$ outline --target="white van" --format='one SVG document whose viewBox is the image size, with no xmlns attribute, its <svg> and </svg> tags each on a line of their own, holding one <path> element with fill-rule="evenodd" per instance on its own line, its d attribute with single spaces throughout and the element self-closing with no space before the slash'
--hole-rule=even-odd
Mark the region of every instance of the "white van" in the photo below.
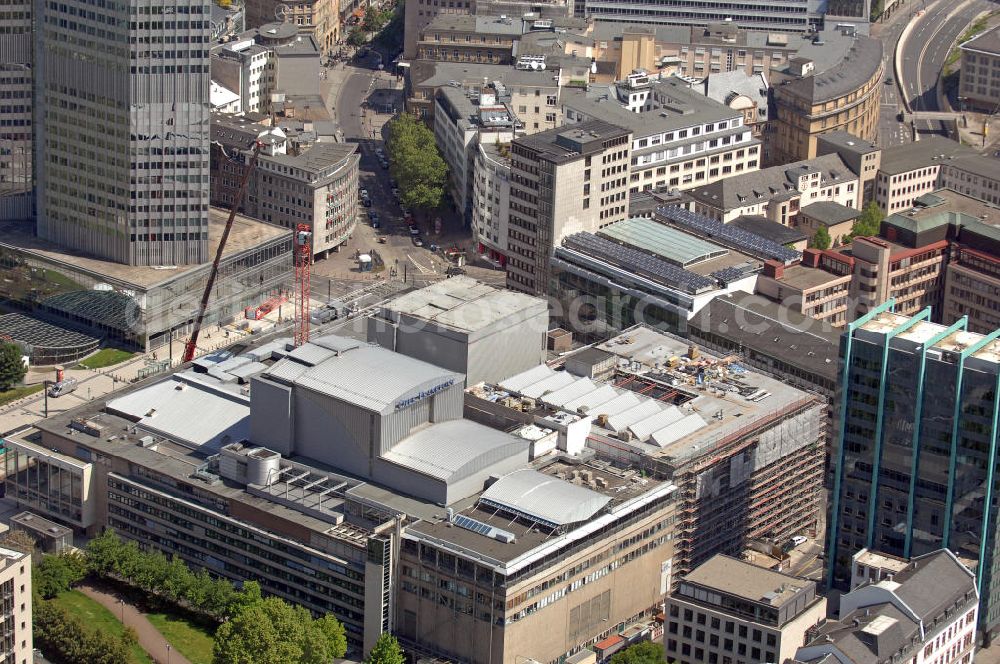
<svg viewBox="0 0 1000 664">
<path fill-rule="evenodd" d="M 75 378 L 68 378 L 55 383 L 50 386 L 48 394 L 51 397 L 58 397 L 76 391 L 78 382 Z"/>
</svg>

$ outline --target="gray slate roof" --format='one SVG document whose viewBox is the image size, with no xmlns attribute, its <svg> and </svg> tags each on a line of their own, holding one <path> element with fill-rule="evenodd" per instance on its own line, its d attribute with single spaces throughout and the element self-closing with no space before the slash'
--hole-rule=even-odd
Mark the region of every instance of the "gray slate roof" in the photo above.
<svg viewBox="0 0 1000 664">
<path fill-rule="evenodd" d="M 800 208 L 800 213 L 809 217 L 827 226 L 832 226 L 856 219 L 861 216 L 861 211 L 832 201 L 819 201 Z"/>
<path fill-rule="evenodd" d="M 714 208 L 729 210 L 768 200 L 788 198 L 799 193 L 796 187 L 798 174 L 820 170 L 823 186 L 858 179 L 838 154 L 827 154 L 808 160 L 735 175 L 686 192 L 694 199 Z"/>
<path fill-rule="evenodd" d="M 828 42 L 824 39 L 821 44 L 814 43 L 799 49 L 799 56 L 813 60 L 816 68 L 816 73 L 810 76 L 789 81 L 782 86 L 796 95 L 816 103 L 839 97 L 861 86 L 873 76 L 882 62 L 883 46 L 880 40 L 865 36 L 857 36 L 844 54 L 838 42 L 838 37 L 831 35 L 832 42 Z M 823 68 L 825 63 L 836 63 L 827 69 Z"/>
<path fill-rule="evenodd" d="M 975 154 L 972 150 L 955 141 L 939 136 L 929 136 L 919 141 L 894 146 L 887 148 L 882 151 L 879 171 L 888 175 L 900 174 L 942 163 L 940 157 L 954 157 Z"/>
<path fill-rule="evenodd" d="M 808 239 L 806 235 L 797 229 L 770 220 L 763 216 L 753 215 L 745 215 L 735 219 L 729 224 L 782 245 L 800 242 Z"/>
<path fill-rule="evenodd" d="M 702 124 L 740 117 L 742 113 L 691 89 L 681 80 L 671 77 L 653 82 L 652 87 L 655 93 L 669 97 L 671 106 L 641 113 L 635 113 L 625 108 L 617 98 L 615 84 L 605 85 L 592 85 L 588 90 L 578 89 L 564 89 L 561 100 L 564 108 L 570 108 L 590 118 L 597 119 L 630 129 L 637 138 Z"/>
</svg>

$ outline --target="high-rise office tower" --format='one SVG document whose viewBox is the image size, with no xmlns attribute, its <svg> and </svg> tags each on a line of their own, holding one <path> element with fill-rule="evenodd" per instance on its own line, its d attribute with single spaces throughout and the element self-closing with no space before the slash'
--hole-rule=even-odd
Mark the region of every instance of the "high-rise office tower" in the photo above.
<svg viewBox="0 0 1000 664">
<path fill-rule="evenodd" d="M 209 131 L 209 72 L 210 0 L 62 0 L 55 2 L 36 0 L 35 76 L 37 233 L 40 237 L 119 263 L 150 266 L 200 263 L 208 260 Z"/>
<path fill-rule="evenodd" d="M 847 587 L 851 577 L 851 556 L 862 548 L 908 558 L 944 548 L 976 563 L 981 602 L 980 629 L 1000 628 L 1000 561 L 996 533 L 1000 520 L 998 505 L 998 416 L 1000 405 L 1000 329 L 986 336 L 969 332 L 965 318 L 947 327 L 929 322 L 930 308 L 910 318 L 893 313 L 893 299 L 851 323 L 843 336 L 837 447 L 833 450 L 834 482 L 829 523 L 828 570 L 833 585 Z"/>
<path fill-rule="evenodd" d="M 31 100 L 32 72 L 31 0 L 0 0 L 0 219 L 31 219 L 30 191 L 32 184 L 31 155 L 32 149 L 32 105 Z"/>
</svg>

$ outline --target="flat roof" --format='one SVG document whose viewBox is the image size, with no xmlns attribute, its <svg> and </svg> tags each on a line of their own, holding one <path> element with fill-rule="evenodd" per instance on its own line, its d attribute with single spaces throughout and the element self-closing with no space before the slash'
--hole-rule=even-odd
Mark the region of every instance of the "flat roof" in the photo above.
<svg viewBox="0 0 1000 664">
<path fill-rule="evenodd" d="M 295 350 L 301 355 L 298 360 L 288 358 L 278 362 L 261 376 L 302 387 L 365 409 L 383 413 L 390 411 L 404 398 L 422 389 L 429 389 L 462 382 L 463 376 L 420 360 L 373 345 L 364 345 L 339 354 L 308 342 Z M 314 349 L 323 352 L 322 357 L 316 356 L 317 363 L 310 365 L 310 358 L 302 352 Z"/>
<path fill-rule="evenodd" d="M 598 460 L 580 463 L 570 463 L 547 456 L 528 465 L 529 473 L 521 475 L 521 479 L 542 484 L 554 479 L 567 483 L 574 489 L 584 489 L 586 497 L 596 500 L 595 493 L 608 499 L 604 506 L 582 522 L 552 532 L 549 527 L 539 527 L 538 519 L 526 514 L 516 515 L 488 500 L 479 500 L 489 491 L 469 497 L 451 505 L 456 522 L 449 522 L 443 509 L 435 516 L 409 526 L 404 536 L 435 539 L 443 547 L 496 566 L 509 573 L 537 558 L 541 552 L 556 551 L 577 541 L 580 531 L 598 532 L 608 524 L 644 504 L 644 500 L 668 495 L 677 489 L 673 484 L 645 477 L 636 468 L 617 468 Z M 486 526 L 511 533 L 514 541 L 504 542 L 485 534 L 456 525 L 462 515 Z M 558 506 L 540 505 L 546 510 L 558 510 Z M 524 498 L 529 504 L 535 505 L 531 495 Z M 563 495 L 563 487 L 559 485 L 558 495 Z"/>
<path fill-rule="evenodd" d="M 729 250 L 686 233 L 680 230 L 646 218 L 634 217 L 611 224 L 601 229 L 597 234 L 630 246 L 657 254 L 672 264 L 684 267 L 728 254 Z"/>
<path fill-rule="evenodd" d="M 974 154 L 971 149 L 947 138 L 940 136 L 932 135 L 923 138 L 919 141 L 896 145 L 883 149 L 880 160 L 879 171 L 887 175 L 897 175 L 932 166 L 941 166 L 950 157 L 964 156 Z"/>
<path fill-rule="evenodd" d="M 767 569 L 721 554 L 717 554 L 685 576 L 682 581 L 691 583 L 754 602 L 779 607 L 783 605 L 809 587 L 814 586 L 814 582 Z"/>
<path fill-rule="evenodd" d="M 28 224 L 10 222 L 0 224 L 0 246 L 28 254 L 89 273 L 99 279 L 107 278 L 145 291 L 200 269 L 207 271 L 211 268 L 211 262 L 189 265 L 155 267 L 133 266 L 102 259 L 36 237 Z M 291 238 L 292 230 L 237 214 L 223 254 L 223 260 L 285 236 Z M 230 211 L 221 208 L 209 207 L 209 228 L 208 255 L 214 257 Z"/>
<path fill-rule="evenodd" d="M 834 201 L 819 201 L 802 207 L 799 212 L 817 221 L 826 226 L 832 226 L 851 221 L 861 216 L 862 212 L 854 208 L 843 205 Z"/>
<path fill-rule="evenodd" d="M 690 320 L 690 326 L 705 333 L 723 337 L 737 346 L 803 369 L 832 383 L 836 381 L 838 373 L 839 346 L 842 330 L 832 327 L 828 322 L 816 320 L 760 296 L 748 293 L 736 293 L 715 298 Z"/>
<path fill-rule="evenodd" d="M 732 220 L 729 224 L 781 245 L 801 242 L 807 240 L 807 237 L 801 230 L 772 221 L 763 216 L 755 215 L 744 215 Z"/>
<path fill-rule="evenodd" d="M 407 316 L 436 323 L 442 326 L 468 333 L 480 331 L 519 314 L 535 314 L 548 309 L 545 301 L 539 298 L 511 291 L 498 289 L 466 276 L 458 275 L 393 299 L 382 307 L 383 314 L 390 318 L 394 314 Z"/>
<path fill-rule="evenodd" d="M 784 268 L 783 277 L 779 281 L 790 288 L 803 291 L 840 281 L 850 282 L 851 275 L 838 275 L 818 267 L 812 267 L 799 264 Z"/>
</svg>

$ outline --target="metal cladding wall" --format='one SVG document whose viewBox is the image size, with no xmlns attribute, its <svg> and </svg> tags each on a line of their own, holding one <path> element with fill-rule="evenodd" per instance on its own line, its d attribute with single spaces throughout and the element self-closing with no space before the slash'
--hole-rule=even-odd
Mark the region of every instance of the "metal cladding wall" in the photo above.
<svg viewBox="0 0 1000 664">
<path fill-rule="evenodd" d="M 369 477 L 371 472 L 371 448 L 378 429 L 376 413 L 301 387 L 296 387 L 294 393 L 293 410 L 295 453 L 328 464 L 345 471 L 364 477 Z"/>
<path fill-rule="evenodd" d="M 514 314 L 470 334 L 404 315 L 399 317 L 399 327 L 395 330 L 392 323 L 380 318 L 369 320 L 368 340 L 395 351 L 466 375 L 466 386 L 484 382 L 495 383 L 533 367 L 544 361 L 549 316 L 543 302 L 538 307 Z"/>
<path fill-rule="evenodd" d="M 293 453 L 293 442 L 291 412 L 292 400 L 292 387 L 255 377 L 251 382 L 250 437 L 253 443 L 263 446 L 287 456 Z"/>
<path fill-rule="evenodd" d="M 545 361 L 546 336 L 548 325 L 548 312 L 543 308 L 542 312 L 514 324 L 510 321 L 505 321 L 487 334 L 471 340 L 467 355 L 467 365 L 473 369 L 467 375 L 467 384 L 472 385 L 482 382 L 496 383 L 536 366 Z"/>
<path fill-rule="evenodd" d="M 439 397 L 435 396 L 421 400 L 405 408 L 401 408 L 381 417 L 378 423 L 378 437 L 379 443 L 377 454 L 385 453 L 401 440 L 407 436 L 414 428 L 430 421 L 431 402 Z M 461 386 L 456 387 L 461 391 Z"/>
</svg>

